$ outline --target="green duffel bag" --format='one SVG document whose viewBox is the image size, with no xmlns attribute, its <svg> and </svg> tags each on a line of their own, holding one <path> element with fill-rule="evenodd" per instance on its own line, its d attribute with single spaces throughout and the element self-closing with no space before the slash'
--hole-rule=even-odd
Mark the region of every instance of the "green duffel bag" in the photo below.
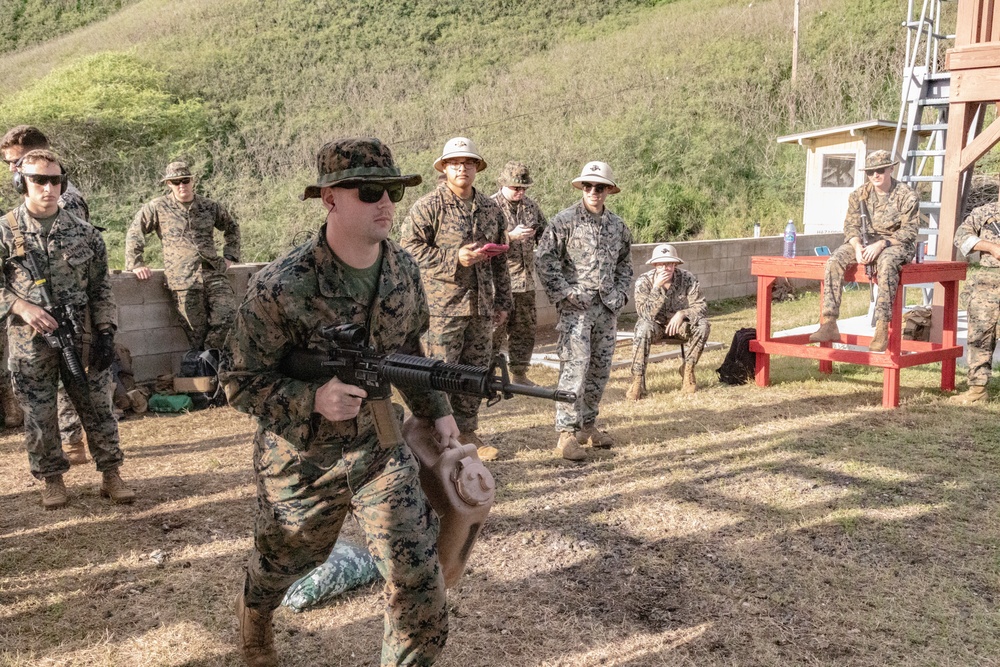
<svg viewBox="0 0 1000 667">
<path fill-rule="evenodd" d="M 185 394 L 170 395 L 160 394 L 154 394 L 148 400 L 148 410 L 153 412 L 168 413 L 179 413 L 192 411 L 194 407 L 191 397 Z"/>
</svg>

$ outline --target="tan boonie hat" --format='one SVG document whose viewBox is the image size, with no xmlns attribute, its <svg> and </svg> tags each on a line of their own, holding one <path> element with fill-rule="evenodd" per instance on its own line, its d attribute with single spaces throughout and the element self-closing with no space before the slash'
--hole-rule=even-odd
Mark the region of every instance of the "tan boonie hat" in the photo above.
<svg viewBox="0 0 1000 667">
<path fill-rule="evenodd" d="M 486 162 L 479 153 L 475 145 L 470 138 L 462 137 L 456 137 L 449 140 L 445 145 L 441 155 L 433 164 L 433 168 L 440 172 L 444 171 L 443 161 L 450 159 L 464 157 L 468 157 L 475 158 L 478 162 L 477 172 L 484 171 L 488 166 Z"/>
<path fill-rule="evenodd" d="M 583 168 L 581 175 L 572 181 L 573 187 L 583 190 L 583 183 L 602 183 L 610 186 L 609 194 L 617 194 L 620 190 L 616 183 L 610 166 L 606 163 L 598 161 L 593 161 L 587 163 Z"/>
<path fill-rule="evenodd" d="M 528 167 L 522 163 L 515 161 L 511 161 L 506 164 L 500 173 L 498 180 L 498 184 L 502 187 L 528 187 L 533 184 Z"/>
<path fill-rule="evenodd" d="M 894 159 L 891 153 L 887 150 L 876 150 L 868 154 L 863 171 L 870 171 L 898 164 L 898 160 Z"/>
<path fill-rule="evenodd" d="M 682 264 L 685 262 L 678 257 L 676 249 L 672 244 L 658 244 L 653 251 L 651 259 L 646 262 L 646 264 L 651 264 L 674 263 Z"/>
<path fill-rule="evenodd" d="M 390 184 L 399 183 L 409 187 L 422 183 L 422 177 L 417 174 L 401 174 L 389 148 L 376 138 L 345 138 L 326 143 L 316 154 L 318 176 L 316 185 L 307 186 L 300 199 L 319 198 L 321 188 L 349 182 L 354 183 L 370 182 Z"/>
<path fill-rule="evenodd" d="M 187 163 L 182 161 L 174 161 L 167 165 L 164 177 L 160 181 L 165 182 L 183 178 L 192 178 L 192 173 Z"/>
</svg>

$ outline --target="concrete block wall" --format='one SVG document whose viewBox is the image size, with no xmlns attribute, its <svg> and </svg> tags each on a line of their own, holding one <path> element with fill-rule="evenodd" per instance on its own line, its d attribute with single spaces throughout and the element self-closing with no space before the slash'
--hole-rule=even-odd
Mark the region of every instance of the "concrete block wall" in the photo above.
<svg viewBox="0 0 1000 667">
<path fill-rule="evenodd" d="M 183 354 L 188 348 L 187 340 L 180 326 L 161 270 L 154 270 L 150 280 L 140 281 L 130 272 L 114 272 L 110 279 L 119 309 L 119 341 L 131 350 L 136 381 L 150 380 L 162 374 L 178 372 Z M 697 275 L 707 299 L 715 300 L 753 295 L 756 291 L 756 281 L 750 274 L 750 258 L 755 255 L 781 255 L 783 247 L 783 237 L 755 238 L 680 242 L 674 243 L 680 257 L 685 260 L 684 267 Z M 798 235 L 797 252 L 802 256 L 814 254 L 814 248 L 824 245 L 834 249 L 842 242 L 843 236 L 838 234 Z M 249 278 L 264 264 L 245 264 L 232 266 L 228 273 L 238 299 L 242 300 Z M 656 244 L 637 244 L 632 247 L 632 260 L 636 277 L 650 268 L 645 263 L 650 257 Z M 552 326 L 556 321 L 556 312 L 539 286 L 537 294 L 538 321 L 540 326 Z M 634 312 L 634 304 L 630 301 L 625 312 Z"/>
</svg>

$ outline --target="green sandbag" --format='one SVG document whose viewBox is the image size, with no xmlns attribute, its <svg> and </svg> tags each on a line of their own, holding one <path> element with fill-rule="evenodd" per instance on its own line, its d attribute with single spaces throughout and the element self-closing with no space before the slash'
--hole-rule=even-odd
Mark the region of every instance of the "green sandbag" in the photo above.
<svg viewBox="0 0 1000 667">
<path fill-rule="evenodd" d="M 154 394 L 148 399 L 148 410 L 153 412 L 172 413 L 188 412 L 193 410 L 193 402 L 190 396 L 183 394 L 172 395 Z"/>
<path fill-rule="evenodd" d="M 346 592 L 376 580 L 379 576 L 374 559 L 365 548 L 356 546 L 347 542 L 338 541 L 325 562 L 297 581 L 287 591 L 281 604 L 297 612 L 323 606 L 332 602 L 339 596 Z"/>
</svg>

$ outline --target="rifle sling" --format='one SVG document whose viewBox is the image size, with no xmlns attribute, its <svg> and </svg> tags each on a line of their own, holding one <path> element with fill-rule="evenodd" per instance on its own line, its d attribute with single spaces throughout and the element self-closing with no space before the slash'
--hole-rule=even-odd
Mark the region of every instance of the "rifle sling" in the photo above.
<svg viewBox="0 0 1000 667">
<path fill-rule="evenodd" d="M 21 258 L 25 257 L 25 241 L 16 217 L 15 214 L 15 210 L 11 210 L 6 215 L 13 237 L 15 248 L 15 254 Z"/>
</svg>

